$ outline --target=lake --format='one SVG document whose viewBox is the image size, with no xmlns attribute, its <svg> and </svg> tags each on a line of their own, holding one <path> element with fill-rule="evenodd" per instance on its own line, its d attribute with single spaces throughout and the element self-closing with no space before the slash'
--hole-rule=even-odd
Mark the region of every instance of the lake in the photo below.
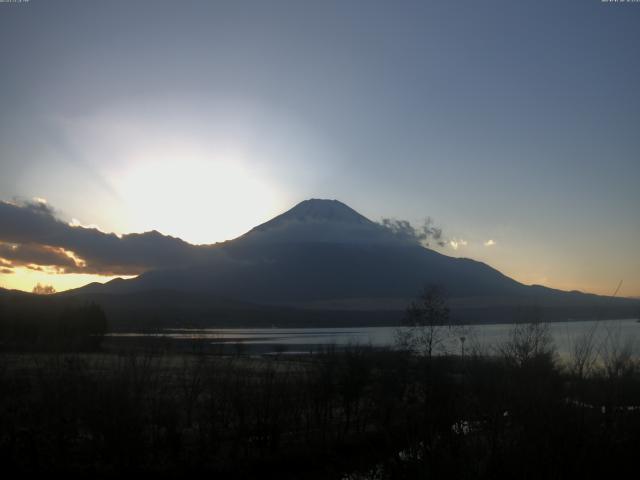
<svg viewBox="0 0 640 480">
<path fill-rule="evenodd" d="M 174 340 L 195 341 L 216 344 L 241 346 L 246 350 L 263 353 L 308 353 L 332 345 L 339 347 L 350 345 L 368 345 L 376 347 L 394 346 L 398 327 L 355 327 L 353 328 L 222 328 L 200 329 L 168 329 L 159 334 L 118 333 L 110 336 L 115 337 L 163 337 Z M 635 356 L 640 356 L 640 324 L 635 318 L 622 320 L 553 322 L 548 324 L 555 347 L 560 356 L 568 355 L 577 341 L 591 334 L 595 346 L 600 349 L 629 348 Z M 481 325 L 464 326 L 449 330 L 444 330 L 448 338 L 443 349 L 451 353 L 461 352 L 461 337 L 465 338 L 464 344 L 467 351 L 475 347 L 488 351 L 508 340 L 514 326 L 510 324 L 485 324 Z"/>
</svg>

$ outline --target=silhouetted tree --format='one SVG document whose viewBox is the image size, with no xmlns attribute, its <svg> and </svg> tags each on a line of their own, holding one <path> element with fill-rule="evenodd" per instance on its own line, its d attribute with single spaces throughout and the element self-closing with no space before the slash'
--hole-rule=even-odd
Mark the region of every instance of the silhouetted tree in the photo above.
<svg viewBox="0 0 640 480">
<path fill-rule="evenodd" d="M 106 316 L 101 307 L 93 303 L 81 305 L 60 301 L 51 297 L 31 296 L 19 296 L 6 301 L 4 314 L 0 318 L 0 345 L 4 348 L 18 350 L 95 350 L 99 347 L 108 328 Z"/>
<path fill-rule="evenodd" d="M 40 295 L 50 295 L 56 293 L 56 291 L 54 287 L 50 285 L 43 285 L 39 283 L 37 283 L 33 288 L 32 293 Z"/>
<path fill-rule="evenodd" d="M 402 347 L 407 348 L 417 353 L 424 355 L 430 359 L 435 352 L 443 347 L 444 343 L 450 332 L 450 310 L 447 303 L 447 299 L 443 288 L 439 286 L 427 286 L 419 297 L 411 303 L 407 309 L 403 323 L 406 328 L 397 332 L 397 341 Z"/>
<path fill-rule="evenodd" d="M 555 350 L 548 323 L 536 321 L 528 323 L 523 323 L 515 325 L 511 331 L 509 339 L 497 348 L 508 362 L 516 366 L 524 366 L 531 362 L 543 359 L 551 361 Z"/>
</svg>

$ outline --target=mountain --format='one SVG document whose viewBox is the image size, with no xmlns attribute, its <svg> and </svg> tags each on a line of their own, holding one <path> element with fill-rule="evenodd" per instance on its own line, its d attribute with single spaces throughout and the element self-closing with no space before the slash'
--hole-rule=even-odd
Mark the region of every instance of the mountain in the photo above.
<svg viewBox="0 0 640 480">
<path fill-rule="evenodd" d="M 338 200 L 310 199 L 301 202 L 286 212 L 261 225 L 254 228 L 249 232 L 258 232 L 280 227 L 294 222 L 311 223 L 309 222 L 335 223 L 346 225 L 373 225 L 373 222 Z"/>
<path fill-rule="evenodd" d="M 300 203 L 288 211 L 256 227 L 236 239 L 208 248 L 198 261 L 177 268 L 149 271 L 132 280 L 117 280 L 104 284 L 92 284 L 64 295 L 99 297 L 104 302 L 117 295 L 145 296 L 147 302 L 152 302 L 148 292 L 163 292 L 161 302 L 166 303 L 168 298 L 181 298 L 175 302 L 184 305 L 185 295 L 198 295 L 200 306 L 206 299 L 217 308 L 222 302 L 226 311 L 234 308 L 225 302 L 235 302 L 236 309 L 257 311 L 265 308 L 294 309 L 299 316 L 307 315 L 309 311 L 352 312 L 394 312 L 395 317 L 424 286 L 433 284 L 442 285 L 450 297 L 451 306 L 461 315 L 477 320 L 497 312 L 512 312 L 519 308 L 535 306 L 561 311 L 563 315 L 572 315 L 570 310 L 584 312 L 602 305 L 620 305 L 621 300 L 605 300 L 598 296 L 523 285 L 485 264 L 471 259 L 450 257 L 424 247 L 412 236 L 397 232 L 371 221 L 346 205 L 336 200 L 311 199 Z"/>
<path fill-rule="evenodd" d="M 234 241 L 234 246 L 251 244 L 254 248 L 267 244 L 307 244 L 311 243 L 360 245 L 381 244 L 406 244 L 407 242 L 379 224 L 371 221 L 343 203 L 335 200 L 310 199 L 299 203 L 291 209 L 267 222 L 256 227 Z"/>
<path fill-rule="evenodd" d="M 20 290 L 8 289 L 7 289 L 0 287 L 0 298 L 4 297 L 13 296 L 27 296 L 31 294 Z"/>
<path fill-rule="evenodd" d="M 132 280 L 117 280 L 104 286 L 93 285 L 92 289 L 102 292 L 128 293 L 153 289 L 174 289 L 184 291 L 209 291 L 221 296 L 254 303 L 285 304 L 355 298 L 411 298 L 426 284 L 442 284 L 453 297 L 514 295 L 526 291 L 524 286 L 486 265 L 472 260 L 449 257 L 423 247 L 416 240 L 399 235 L 363 216 L 339 201 L 311 199 L 300 203 L 290 210 L 251 230 L 242 236 L 212 249 L 198 262 L 181 267 L 147 272 Z"/>
</svg>

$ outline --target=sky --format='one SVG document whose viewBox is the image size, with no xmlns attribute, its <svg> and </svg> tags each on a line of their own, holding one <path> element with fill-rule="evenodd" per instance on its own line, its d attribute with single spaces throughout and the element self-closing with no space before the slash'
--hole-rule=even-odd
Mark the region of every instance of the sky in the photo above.
<svg viewBox="0 0 640 480">
<path fill-rule="evenodd" d="M 0 199 L 8 216 L 18 208 L 62 223 L 99 229 L 105 242 L 152 230 L 196 244 L 209 244 L 233 238 L 307 198 L 337 198 L 371 219 L 400 218 L 418 224 L 429 215 L 448 237 L 442 253 L 481 260 L 523 283 L 612 295 L 621 280 L 620 295 L 640 297 L 640 89 L 640 3 L 591 0 L 348 1 L 56 1 L 34 0 L 0 4 Z M 38 281 L 62 290 L 123 273 L 117 269 L 91 272 L 16 259 L 16 245 L 39 245 L 38 255 L 77 256 L 77 252 L 58 250 L 26 237 L 12 237 L 7 219 L 0 229 L 0 287 L 30 290 Z"/>
</svg>

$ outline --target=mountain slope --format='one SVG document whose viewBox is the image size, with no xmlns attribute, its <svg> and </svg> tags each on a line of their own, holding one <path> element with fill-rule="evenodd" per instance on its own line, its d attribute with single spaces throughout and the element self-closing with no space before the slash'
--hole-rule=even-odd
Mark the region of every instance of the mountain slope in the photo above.
<svg viewBox="0 0 640 480">
<path fill-rule="evenodd" d="M 131 295 L 138 295 L 150 302 L 157 297 L 159 305 L 168 302 L 156 292 L 173 292 L 170 296 L 186 310 L 185 294 L 198 295 L 199 315 L 204 316 L 206 299 L 220 311 L 219 305 L 223 302 L 225 312 L 233 309 L 233 301 L 240 305 L 253 305 L 249 309 L 259 317 L 259 305 L 347 311 L 361 311 L 402 310 L 410 299 L 416 296 L 424 286 L 431 284 L 443 285 L 450 297 L 453 308 L 468 313 L 475 309 L 472 318 L 482 320 L 500 310 L 507 319 L 506 309 L 535 306 L 561 309 L 565 318 L 578 307 L 582 313 L 603 303 L 603 297 L 521 284 L 483 263 L 468 259 L 450 257 L 426 248 L 410 237 L 401 236 L 370 220 L 339 201 L 311 199 L 300 203 L 290 210 L 251 230 L 241 237 L 207 250 L 199 261 L 177 268 L 149 271 L 132 280 L 115 280 L 104 285 L 94 284 L 66 294 L 115 301 L 113 295 L 128 295 L 127 305 L 131 303 Z M 612 303 L 621 304 L 628 301 L 615 299 Z M 288 312 L 292 316 L 301 314 Z"/>
<path fill-rule="evenodd" d="M 254 228 L 231 243 L 236 248 L 239 244 L 250 245 L 254 248 L 270 244 L 317 243 L 353 244 L 361 245 L 372 244 L 406 244 L 406 241 L 396 236 L 388 229 L 368 219 L 341 202 L 334 200 L 311 199 L 303 201 L 284 213 Z"/>
<path fill-rule="evenodd" d="M 90 286 L 93 291 L 128 292 L 155 289 L 175 289 L 185 291 L 205 291 L 242 301 L 285 304 L 344 298 L 408 298 L 413 296 L 426 284 L 442 284 L 454 297 L 515 295 L 524 292 L 525 287 L 488 266 L 477 261 L 449 257 L 423 247 L 415 241 L 397 235 L 388 229 L 366 218 L 337 200 L 314 200 L 303 201 L 290 210 L 253 229 L 246 234 L 212 251 L 199 263 L 183 267 L 148 272 L 133 280 L 112 282 L 104 286 Z"/>
</svg>

